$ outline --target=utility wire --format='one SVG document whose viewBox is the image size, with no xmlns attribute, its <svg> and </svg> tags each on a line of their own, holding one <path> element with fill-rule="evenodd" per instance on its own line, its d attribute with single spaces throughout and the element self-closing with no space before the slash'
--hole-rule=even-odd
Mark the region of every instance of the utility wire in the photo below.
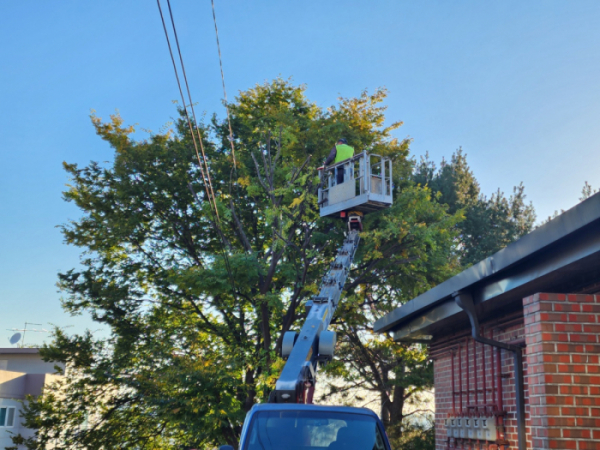
<svg viewBox="0 0 600 450">
<path fill-rule="evenodd" d="M 237 164 L 236 163 L 234 144 L 233 134 L 228 103 L 225 81 L 222 60 L 217 24 L 215 12 L 214 0 L 211 0 L 212 8 L 212 12 L 215 29 L 217 46 L 219 58 L 220 69 L 222 80 L 223 90 L 228 123 L 229 129 L 229 138 L 231 146 L 233 160 L 234 170 Z"/>
<path fill-rule="evenodd" d="M 176 31 L 174 20 L 170 4 L 170 0 L 167 0 L 171 21 L 175 35 L 176 43 L 182 67 L 182 71 L 185 81 L 191 108 L 197 131 L 204 163 L 204 170 L 200 157 L 198 146 L 189 114 L 187 108 L 178 72 L 161 6 L 160 0 L 157 0 L 157 2 L 171 58 L 173 65 L 178 86 L 183 103 L 184 111 L 193 141 L 207 196 L 211 206 L 211 213 L 218 219 L 218 211 L 210 177 L 209 167 L 206 162 L 206 158 L 201 136 L 199 132 L 192 101 L 191 95 L 188 84 Z M 219 235 L 221 239 L 221 249 L 224 259 L 226 268 L 232 287 L 232 291 L 235 297 L 235 281 L 225 246 L 225 239 L 217 223 L 215 223 Z M 190 184 L 189 186 L 195 197 L 195 194 Z"/>
<path fill-rule="evenodd" d="M 205 173 L 200 158 L 198 146 L 189 114 L 187 109 L 185 97 L 182 89 L 180 80 L 170 41 L 160 2 L 160 0 L 157 0 L 157 2 L 166 39 L 177 82 L 178 88 L 182 99 L 184 112 L 192 138 L 200 169 L 207 197 L 212 209 L 214 202 L 214 207 L 216 210 L 216 203 L 213 199 L 210 192 L 206 174 Z"/>
<path fill-rule="evenodd" d="M 167 3 L 169 11 L 177 48 L 181 65 L 183 75 L 189 100 L 193 118 L 195 123 L 201 150 L 210 190 L 212 195 L 215 209 L 215 213 L 219 222 L 220 220 L 213 188 L 204 147 L 202 138 L 196 117 L 192 99 L 186 74 L 183 59 L 181 53 L 177 32 L 171 7 L 170 0 L 167 0 Z"/>
<path fill-rule="evenodd" d="M 216 40 L 219 59 L 220 69 L 226 110 L 229 132 L 229 138 L 233 161 L 233 166 L 230 172 L 229 193 L 232 198 L 233 180 L 234 173 L 237 173 L 237 164 L 235 156 L 234 140 L 231 121 L 228 101 L 223 67 L 218 30 L 215 11 L 214 0 L 211 0 L 213 20 L 215 29 Z M 231 207 L 235 208 L 232 202 Z"/>
</svg>

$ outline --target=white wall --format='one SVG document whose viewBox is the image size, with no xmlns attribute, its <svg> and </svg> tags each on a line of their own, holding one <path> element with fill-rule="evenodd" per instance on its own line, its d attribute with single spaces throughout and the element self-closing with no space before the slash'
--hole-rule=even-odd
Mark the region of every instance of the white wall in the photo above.
<svg viewBox="0 0 600 450">
<path fill-rule="evenodd" d="M 60 363 L 44 362 L 37 353 L 27 354 L 8 354 L 0 352 L 0 370 L 6 370 L 16 372 L 23 372 L 33 374 L 53 373 L 56 371 L 54 367 L 56 364 L 64 369 L 64 364 Z"/>
</svg>

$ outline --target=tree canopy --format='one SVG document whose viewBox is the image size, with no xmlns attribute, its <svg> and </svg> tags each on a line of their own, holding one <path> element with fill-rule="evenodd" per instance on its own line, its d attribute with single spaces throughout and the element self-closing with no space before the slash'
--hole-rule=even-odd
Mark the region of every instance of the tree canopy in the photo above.
<svg viewBox="0 0 600 450">
<path fill-rule="evenodd" d="M 392 137 L 401 123 L 385 121 L 385 89 L 344 99 L 324 110 L 307 99 L 304 87 L 279 79 L 245 90 L 229 105 L 234 139 L 236 165 L 231 152 L 228 124 L 216 116 L 199 127 L 215 197 L 214 206 L 207 194 L 211 190 L 199 170 L 192 138 L 184 112 L 171 129 L 136 141 L 133 128 L 116 115 L 107 121 L 91 116 L 96 133 L 114 149 L 114 161 L 104 165 L 93 161 L 85 167 L 64 163 L 72 182 L 63 196 L 81 210 L 81 217 L 62 226 L 65 242 L 81 249 L 81 266 L 58 275 L 65 309 L 74 314 L 88 314 L 111 331 L 107 338 L 87 334 L 71 336 L 57 328 L 53 342 L 41 350 L 45 359 L 66 362 L 68 369 L 57 387 L 25 405 L 25 425 L 38 431 L 35 437 L 14 439 L 32 449 L 41 449 L 52 443 L 58 449 L 99 448 L 155 449 L 208 448 L 225 443 L 236 445 L 244 415 L 254 403 L 266 400 L 284 363 L 280 356 L 283 332 L 300 327 L 304 303 L 317 293 L 319 281 L 344 236 L 345 224 L 337 218 L 319 218 L 316 196 L 319 182 L 316 170 L 337 138 L 344 136 L 353 147 L 392 158 L 394 206 L 366 217 L 359 250 L 334 324 L 341 338 L 336 361 L 326 368 L 331 377 L 339 377 L 348 389 L 364 388 L 376 392 L 381 401 L 381 413 L 391 435 L 402 436 L 405 403 L 432 385 L 431 367 L 422 348 L 393 342 L 390 336 L 372 334 L 372 321 L 459 271 L 461 261 L 476 257 L 466 250 L 460 256 L 456 246 L 465 230 L 459 222 L 481 201 L 467 170 L 449 193 L 434 185 L 441 176 L 434 170 L 424 182 L 419 176 L 432 166 L 421 166 L 415 175 L 407 141 Z"/>
<path fill-rule="evenodd" d="M 461 265 L 467 267 L 491 255 L 533 230 L 536 217 L 532 203 L 526 204 L 523 184 L 514 187 L 512 195 L 508 198 L 499 189 L 488 198 L 480 192 L 480 186 L 468 164 L 462 149 L 458 149 L 452 156 L 450 161 L 442 160 L 439 168 L 425 155 L 416 166 L 413 178 L 418 184 L 429 187 L 435 194 L 436 201 L 448 205 L 450 213 L 462 210 L 466 219 L 458 224 L 460 244 L 457 249 L 459 253 Z"/>
</svg>

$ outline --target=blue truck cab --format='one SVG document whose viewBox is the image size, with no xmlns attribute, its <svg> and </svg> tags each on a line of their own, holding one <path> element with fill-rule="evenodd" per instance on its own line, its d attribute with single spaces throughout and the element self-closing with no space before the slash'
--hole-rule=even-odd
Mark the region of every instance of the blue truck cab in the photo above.
<svg viewBox="0 0 600 450">
<path fill-rule="evenodd" d="M 325 406 L 310 404 L 283 403 L 285 404 L 257 404 L 248 413 L 242 429 L 239 450 L 391 450 L 382 422 L 374 412 L 368 409 L 338 406 Z"/>
</svg>

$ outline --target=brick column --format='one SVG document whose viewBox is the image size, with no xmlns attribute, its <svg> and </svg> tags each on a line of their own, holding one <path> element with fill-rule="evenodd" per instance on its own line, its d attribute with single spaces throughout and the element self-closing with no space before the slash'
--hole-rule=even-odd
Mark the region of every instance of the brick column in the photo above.
<svg viewBox="0 0 600 450">
<path fill-rule="evenodd" d="M 533 449 L 573 449 L 577 450 L 600 449 L 600 367 L 599 363 L 600 345 L 600 295 L 584 295 L 539 293 L 523 299 L 525 328 L 531 427 Z"/>
<path fill-rule="evenodd" d="M 447 436 L 444 424 L 444 420 L 452 410 L 452 393 L 453 391 L 451 373 L 451 365 L 452 363 L 451 352 L 449 351 L 439 358 L 434 359 L 435 412 L 435 434 L 436 450 L 445 450 L 447 446 Z"/>
</svg>

